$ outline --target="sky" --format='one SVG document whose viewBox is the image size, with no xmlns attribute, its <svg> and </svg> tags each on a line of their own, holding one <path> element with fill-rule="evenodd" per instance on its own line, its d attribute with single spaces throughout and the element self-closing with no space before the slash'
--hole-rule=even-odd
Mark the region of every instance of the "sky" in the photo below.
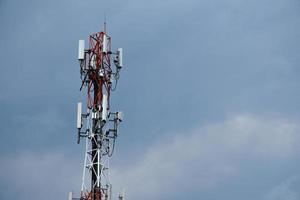
<svg viewBox="0 0 300 200">
<path fill-rule="evenodd" d="M 300 36 L 300 2 L 296 0 L 151 0 L 106 1 L 100 0 L 62 0 L 58 1 L 36 0 L 19 1 L 15 0 L 0 0 L 0 57 L 1 61 L 0 86 L 0 199 L 31 200 L 67 199 L 69 191 L 79 196 L 84 157 L 84 146 L 76 144 L 76 103 L 86 98 L 79 90 L 80 86 L 79 65 L 77 59 L 78 39 L 86 39 L 90 34 L 102 30 L 105 16 L 107 21 L 107 30 L 112 39 L 113 48 L 123 47 L 124 51 L 124 62 L 117 90 L 112 95 L 112 108 L 123 111 L 125 115 L 114 155 L 111 161 L 111 179 L 115 196 L 124 189 L 126 193 L 126 199 L 134 200 L 145 199 L 177 200 L 181 199 L 232 200 L 300 200 L 300 194 L 300 111 Z"/>
</svg>

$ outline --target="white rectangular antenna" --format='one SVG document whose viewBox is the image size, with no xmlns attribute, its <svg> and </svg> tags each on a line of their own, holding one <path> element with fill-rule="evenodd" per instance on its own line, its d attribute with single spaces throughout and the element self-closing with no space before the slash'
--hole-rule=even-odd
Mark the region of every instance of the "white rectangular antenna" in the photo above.
<svg viewBox="0 0 300 200">
<path fill-rule="evenodd" d="M 70 192 L 69 191 L 68 200 L 73 200 L 73 194 L 74 193 Z"/>
<path fill-rule="evenodd" d="M 107 114 L 108 110 L 107 112 L 108 102 L 107 95 L 104 94 L 103 96 L 102 103 L 102 121 L 106 122 L 107 118 Z"/>
<path fill-rule="evenodd" d="M 116 114 L 116 117 L 120 122 L 123 121 L 124 116 L 123 112 L 118 111 Z"/>
<path fill-rule="evenodd" d="M 95 69 L 96 67 L 96 55 L 95 54 L 91 57 L 90 64 L 92 67 L 93 68 Z"/>
<path fill-rule="evenodd" d="M 102 48 L 102 52 L 104 53 L 107 53 L 107 37 L 104 33 L 103 38 L 102 46 L 103 44 Z"/>
<path fill-rule="evenodd" d="M 78 56 L 78 60 L 84 60 L 84 55 L 85 41 L 83 40 L 79 40 Z"/>
<path fill-rule="evenodd" d="M 123 49 L 122 48 L 118 48 L 117 50 L 118 60 L 118 67 L 122 67 L 123 65 Z"/>
<path fill-rule="evenodd" d="M 123 189 L 123 190 L 119 195 L 119 200 L 125 200 L 125 189 Z"/>
<path fill-rule="evenodd" d="M 77 128 L 80 129 L 82 128 L 82 103 L 80 102 L 78 102 L 77 109 Z"/>
</svg>

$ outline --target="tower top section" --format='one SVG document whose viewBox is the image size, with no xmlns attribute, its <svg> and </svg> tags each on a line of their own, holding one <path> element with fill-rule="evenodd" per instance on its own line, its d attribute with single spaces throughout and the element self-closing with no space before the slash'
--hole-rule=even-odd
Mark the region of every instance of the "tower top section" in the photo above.
<svg viewBox="0 0 300 200">
<path fill-rule="evenodd" d="M 85 86 L 87 86 L 88 92 L 88 100 L 87 98 L 88 108 L 101 109 L 102 104 L 103 94 L 106 94 L 108 97 L 108 102 L 110 97 L 110 92 L 116 89 L 116 87 L 119 77 L 119 73 L 123 65 L 123 49 L 119 47 L 116 51 L 112 51 L 111 45 L 112 39 L 109 35 L 102 31 L 101 32 L 95 33 L 89 36 L 89 42 L 88 47 L 89 48 L 85 49 L 85 40 L 79 40 L 78 57 L 80 64 L 80 71 L 82 83 L 80 90 Z M 92 94 L 92 91 L 96 91 L 95 88 L 99 89 L 97 93 Z M 113 69 L 113 65 L 115 66 Z"/>
</svg>

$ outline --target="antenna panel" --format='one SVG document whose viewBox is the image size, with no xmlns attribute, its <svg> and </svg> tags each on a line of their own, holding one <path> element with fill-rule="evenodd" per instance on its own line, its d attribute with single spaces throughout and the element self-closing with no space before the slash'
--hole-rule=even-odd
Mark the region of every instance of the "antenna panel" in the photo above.
<svg viewBox="0 0 300 200">
<path fill-rule="evenodd" d="M 102 52 L 104 53 L 107 53 L 107 37 L 104 33 L 103 37 L 103 41 L 102 46 L 103 44 L 102 48 Z"/>
<path fill-rule="evenodd" d="M 91 67 L 95 69 L 96 67 L 96 55 L 94 55 L 96 54 L 92 55 L 90 62 Z"/>
<path fill-rule="evenodd" d="M 107 119 L 107 115 L 108 111 L 107 113 L 108 102 L 107 95 L 104 94 L 103 96 L 102 103 L 102 121 L 106 121 Z"/>
<path fill-rule="evenodd" d="M 123 49 L 122 48 L 118 48 L 117 50 L 118 60 L 118 67 L 122 67 L 123 65 Z"/>
<path fill-rule="evenodd" d="M 82 114 L 82 103 L 80 102 L 78 102 L 77 109 L 77 128 L 80 129 L 82 128 L 82 116 L 81 118 Z"/>
<path fill-rule="evenodd" d="M 84 55 L 85 41 L 83 40 L 79 40 L 78 56 L 78 60 L 84 60 Z"/>
<path fill-rule="evenodd" d="M 120 112 L 120 111 L 116 113 L 116 117 L 121 123 L 123 120 L 124 116 L 123 112 Z"/>
</svg>

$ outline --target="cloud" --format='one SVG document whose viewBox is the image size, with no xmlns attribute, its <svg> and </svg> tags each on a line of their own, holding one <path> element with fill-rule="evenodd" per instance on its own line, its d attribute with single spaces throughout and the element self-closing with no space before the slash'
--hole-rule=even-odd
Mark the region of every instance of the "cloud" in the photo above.
<svg viewBox="0 0 300 200">
<path fill-rule="evenodd" d="M 1 183 L 1 188 L 0 195 L 1 199 L 42 199 L 46 200 L 59 199 L 67 199 L 68 192 L 74 190 L 80 191 L 81 177 L 77 176 L 81 171 L 80 161 L 72 158 L 68 155 L 59 152 L 43 153 L 22 152 L 16 157 L 1 157 L 1 169 L 0 173 Z"/>
<path fill-rule="evenodd" d="M 194 129 L 183 132 L 175 132 L 171 138 L 169 134 L 162 134 L 159 141 L 147 147 L 147 152 L 123 165 L 112 165 L 111 178 L 115 195 L 125 187 L 127 199 L 171 199 L 194 198 L 219 199 L 222 197 L 228 199 L 251 199 L 250 197 L 263 200 L 276 199 L 296 200 L 298 193 L 293 187 L 299 185 L 297 179 L 288 179 L 292 176 L 297 176 L 299 164 L 295 164 L 295 160 L 299 163 L 296 153 L 298 149 L 297 145 L 300 141 L 298 136 L 300 127 L 296 122 L 283 118 L 271 116 L 261 116 L 245 114 L 229 116 L 226 120 L 207 124 Z M 66 197 L 68 191 L 73 191 L 78 195 L 81 182 L 82 156 L 75 157 L 62 151 L 51 151 L 47 153 L 41 152 L 20 152 L 17 157 L 2 156 L 0 176 L 1 180 L 1 188 L 0 197 L 8 199 L 43 199 L 47 200 Z M 136 155 L 132 154 L 126 156 L 133 157 Z M 285 169 L 290 173 L 284 173 Z"/>
<path fill-rule="evenodd" d="M 203 193 L 212 195 L 205 197 L 212 199 L 219 195 L 225 195 L 226 191 L 215 194 L 220 189 L 232 184 L 244 184 L 240 182 L 235 182 L 235 178 L 248 180 L 253 175 L 254 180 L 242 189 L 249 189 L 251 194 L 252 187 L 265 181 L 263 176 L 259 176 L 258 174 L 267 172 L 268 165 L 262 164 L 268 162 L 271 164 L 289 162 L 297 154 L 295 154 L 299 140 L 299 126 L 294 122 L 282 118 L 250 115 L 235 115 L 222 122 L 203 126 L 187 132 L 175 133 L 172 138 L 165 138 L 153 145 L 149 146 L 146 154 L 141 157 L 139 162 L 131 163 L 126 167 L 120 166 L 113 171 L 113 181 L 117 186 L 117 190 L 121 191 L 122 186 L 126 188 L 128 195 L 128 199 L 170 199 L 176 196 L 185 196 L 181 193 L 193 193 L 193 198 L 200 198 Z M 249 199 L 238 196 L 238 193 L 232 190 L 230 195 L 235 195 L 235 199 Z M 256 192 L 256 199 L 261 198 L 259 188 L 258 191 L 252 191 L 252 195 Z M 266 183 L 263 188 L 269 185 Z"/>
<path fill-rule="evenodd" d="M 291 177 L 289 178 L 273 188 L 268 193 L 263 200 L 298 200 L 299 198 L 299 190 L 294 190 L 293 186 L 298 186 L 299 189 L 300 183 L 299 177 Z"/>
</svg>

